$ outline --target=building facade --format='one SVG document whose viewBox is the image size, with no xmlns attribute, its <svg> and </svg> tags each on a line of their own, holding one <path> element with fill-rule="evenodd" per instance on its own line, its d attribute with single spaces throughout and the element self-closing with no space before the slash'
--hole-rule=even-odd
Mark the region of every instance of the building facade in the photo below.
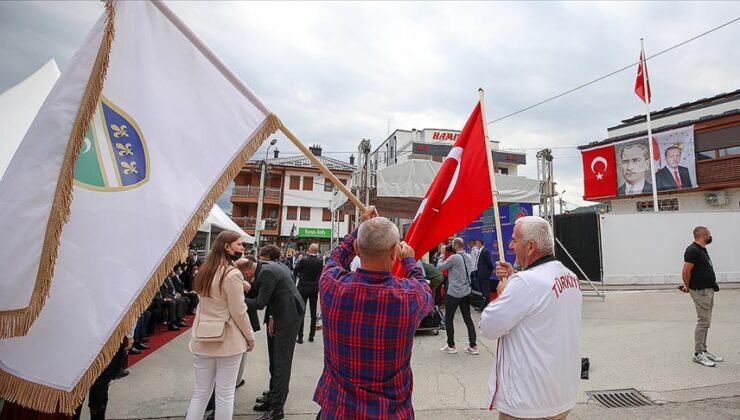
<svg viewBox="0 0 740 420">
<path fill-rule="evenodd" d="M 372 172 L 413 159 L 433 160 L 440 163 L 446 157 L 460 134 L 459 130 L 425 128 L 421 130 L 413 129 L 409 130 L 397 129 L 372 152 L 369 160 Z M 498 141 L 491 141 L 494 169 L 498 173 L 517 176 L 517 166 L 526 164 L 526 153 L 521 150 L 501 150 Z"/>
<path fill-rule="evenodd" d="M 329 249 L 332 235 L 332 217 L 330 209 L 330 202 L 334 186 L 313 164 L 306 156 L 279 157 L 277 150 L 274 157 L 266 161 L 268 170 L 266 174 L 262 214 L 265 225 L 261 233 L 261 244 L 273 243 L 283 248 L 306 249 L 309 243 L 318 241 L 323 252 Z M 232 219 L 250 235 L 255 234 L 259 187 L 261 172 L 261 161 L 252 160 L 245 165 L 235 179 L 235 185 L 231 194 L 232 210 Z M 355 165 L 321 155 L 322 148 L 314 145 L 311 150 L 334 175 L 346 184 L 355 170 Z M 346 214 L 340 211 L 338 215 L 338 232 L 334 233 L 341 238 L 348 233 L 352 227 L 354 214 Z"/>
<path fill-rule="evenodd" d="M 737 239 L 740 235 L 740 90 L 664 109 L 651 113 L 652 138 L 648 144 L 646 119 L 644 115 L 623 120 L 621 124 L 609 128 L 607 139 L 582 146 L 585 199 L 602 203 L 597 220 L 600 242 L 592 245 L 601 249 L 602 278 L 605 284 L 680 284 L 684 250 L 693 240 L 692 231 L 697 226 L 706 226 L 715 240 L 707 247 L 718 282 L 740 282 L 740 261 L 737 257 Z M 653 185 L 657 192 L 658 212 L 654 210 Z M 649 154 L 651 142 L 653 153 Z"/>
</svg>

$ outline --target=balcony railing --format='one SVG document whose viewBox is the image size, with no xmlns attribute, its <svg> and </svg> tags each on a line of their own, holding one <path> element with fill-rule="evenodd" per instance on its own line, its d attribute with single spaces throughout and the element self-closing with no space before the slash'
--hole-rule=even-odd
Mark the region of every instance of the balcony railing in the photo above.
<svg viewBox="0 0 740 420">
<path fill-rule="evenodd" d="M 254 229 L 256 225 L 256 217 L 242 217 L 232 217 L 232 220 L 243 229 Z M 265 222 L 265 230 L 277 230 L 278 220 L 276 219 L 267 218 L 262 220 L 266 221 Z"/>
<path fill-rule="evenodd" d="M 259 186 L 235 186 L 232 193 L 233 196 L 243 197 L 258 198 L 259 194 Z M 264 195 L 265 199 L 280 199 L 280 188 L 272 188 L 266 187 Z"/>
</svg>

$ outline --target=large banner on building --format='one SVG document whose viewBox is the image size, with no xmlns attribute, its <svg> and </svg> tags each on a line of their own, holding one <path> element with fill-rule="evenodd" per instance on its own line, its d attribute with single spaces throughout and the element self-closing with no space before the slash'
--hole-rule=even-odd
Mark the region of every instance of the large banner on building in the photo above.
<svg viewBox="0 0 740 420">
<path fill-rule="evenodd" d="M 635 138 L 600 147 L 582 150 L 582 157 L 584 180 L 584 199 L 605 198 L 616 196 L 622 197 L 652 193 L 651 159 L 654 163 L 657 191 L 666 191 L 697 187 L 694 145 L 694 126 L 689 126 L 659 133 L 652 136 L 653 153 L 651 157 L 647 137 Z"/>
<path fill-rule="evenodd" d="M 494 263 L 499 260 L 499 252 L 496 237 L 496 228 L 493 209 L 489 208 L 482 213 L 480 217 L 470 224 L 463 230 L 459 232 L 456 236 L 463 238 L 466 244 L 470 240 L 482 239 L 485 247 L 491 251 L 491 258 Z M 513 232 L 515 221 L 521 217 L 532 215 L 533 208 L 532 204 L 523 204 L 500 205 L 499 210 L 503 241 L 505 249 L 504 254 L 505 260 L 510 263 L 514 264 L 516 257 L 515 253 L 508 248 Z M 495 272 L 490 278 L 495 279 Z"/>
<path fill-rule="evenodd" d="M 654 135 L 654 152 L 657 156 L 655 168 L 656 172 L 656 183 L 658 191 L 676 190 L 697 187 L 695 159 L 694 134 L 694 127 L 690 126 Z"/>
</svg>

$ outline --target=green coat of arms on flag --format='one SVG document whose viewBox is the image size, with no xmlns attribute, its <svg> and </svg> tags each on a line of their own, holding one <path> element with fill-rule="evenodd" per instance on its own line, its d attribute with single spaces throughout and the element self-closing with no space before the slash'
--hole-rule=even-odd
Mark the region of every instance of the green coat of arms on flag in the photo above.
<svg viewBox="0 0 740 420">
<path fill-rule="evenodd" d="M 107 98 L 101 95 L 97 108 L 84 139 L 84 143 L 76 162 L 74 173 L 75 185 L 86 189 L 98 191 L 119 191 L 135 188 L 147 182 L 149 177 L 148 153 L 145 140 L 141 130 L 134 119 Z"/>
</svg>

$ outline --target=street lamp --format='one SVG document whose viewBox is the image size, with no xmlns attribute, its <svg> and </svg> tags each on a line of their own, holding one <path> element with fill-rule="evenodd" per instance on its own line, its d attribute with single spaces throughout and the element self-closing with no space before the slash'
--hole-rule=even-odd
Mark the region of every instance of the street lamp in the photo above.
<svg viewBox="0 0 740 420">
<path fill-rule="evenodd" d="M 267 170 L 267 160 L 270 148 L 277 143 L 277 139 L 275 138 L 271 140 L 269 145 L 266 151 L 265 158 L 261 163 L 261 174 L 257 208 L 257 213 L 255 227 L 255 245 L 258 251 L 260 247 L 261 226 L 262 212 L 264 197 L 264 189 L 265 177 Z"/>
</svg>

